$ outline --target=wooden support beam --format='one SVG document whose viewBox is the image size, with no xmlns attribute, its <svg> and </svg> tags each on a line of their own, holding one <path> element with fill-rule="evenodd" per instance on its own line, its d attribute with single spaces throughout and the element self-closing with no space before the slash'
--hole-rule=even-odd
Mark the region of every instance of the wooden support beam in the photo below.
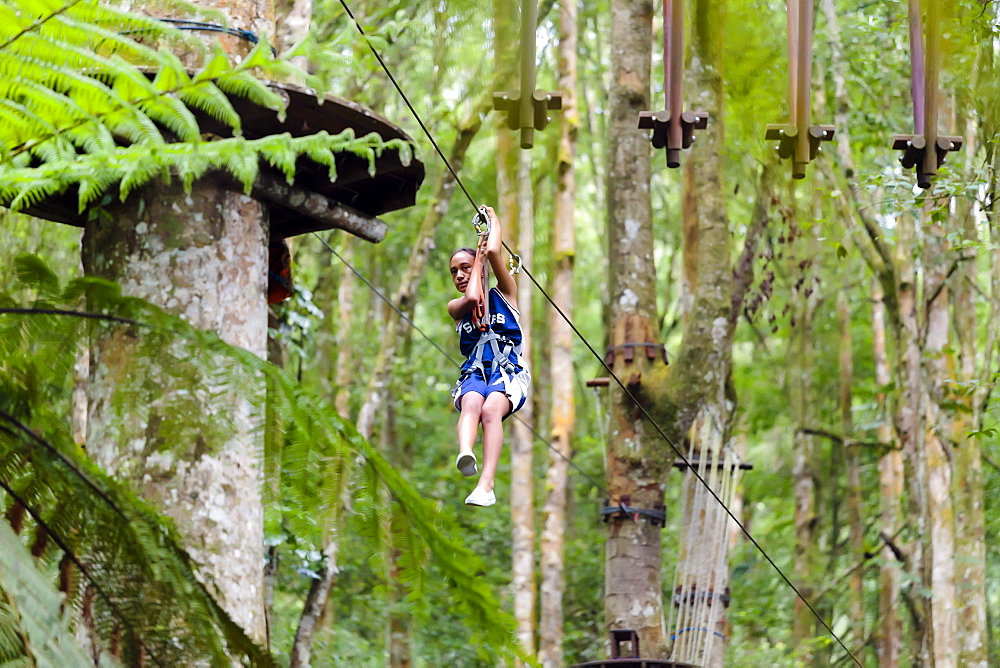
<svg viewBox="0 0 1000 668">
<path fill-rule="evenodd" d="M 534 140 L 534 131 L 543 131 L 549 122 L 548 111 L 562 109 L 561 92 L 535 90 L 536 76 L 536 38 L 538 10 L 536 0 L 521 0 L 520 49 L 520 79 L 518 91 L 494 93 L 494 110 L 507 112 L 507 125 L 512 130 L 520 130 L 521 134 L 520 145 L 521 149 L 532 149 Z"/>
<path fill-rule="evenodd" d="M 799 179 L 805 178 L 806 166 L 820 153 L 822 142 L 833 140 L 835 131 L 833 126 L 812 124 L 810 103 L 811 93 L 813 12 L 813 0 L 787 0 L 789 99 L 790 120 L 788 124 L 771 124 L 766 127 L 765 139 L 779 141 L 776 149 L 781 159 L 791 158 L 792 178 Z"/>
<path fill-rule="evenodd" d="M 944 162 L 949 152 L 959 151 L 963 143 L 962 136 L 938 136 L 938 106 L 941 28 L 939 7 L 936 0 L 926 3 L 927 10 L 926 21 L 922 15 L 921 0 L 908 0 L 909 16 L 911 75 L 911 95 L 913 103 L 914 133 L 910 135 L 894 135 L 893 148 L 902 152 L 900 163 L 907 169 L 914 168 L 917 176 L 917 186 L 923 189 L 930 188 L 938 170 Z"/>
<path fill-rule="evenodd" d="M 301 214 L 305 219 L 294 231 L 294 235 L 331 228 L 341 229 L 370 242 L 377 243 L 385 238 L 387 231 L 387 224 L 380 219 L 338 202 L 332 200 L 318 193 L 300 188 L 276 175 L 262 172 L 253 185 L 252 192 L 253 197 Z"/>
<path fill-rule="evenodd" d="M 643 111 L 639 113 L 638 129 L 652 129 L 650 139 L 653 147 L 659 149 L 666 148 L 667 167 L 679 168 L 681 150 L 689 148 L 695 139 L 694 129 L 706 129 L 709 117 L 706 111 L 683 111 L 684 20 L 684 0 L 663 0 L 663 15 L 664 27 L 663 46 L 665 107 L 661 112 Z"/>
</svg>

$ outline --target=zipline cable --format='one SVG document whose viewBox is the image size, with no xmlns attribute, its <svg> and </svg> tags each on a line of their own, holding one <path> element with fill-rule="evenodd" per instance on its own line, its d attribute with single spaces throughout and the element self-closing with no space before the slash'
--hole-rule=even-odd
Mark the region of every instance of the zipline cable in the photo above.
<svg viewBox="0 0 1000 668">
<path fill-rule="evenodd" d="M 634 403 L 657 432 L 683 462 L 688 470 L 707 490 L 753 545 L 806 606 L 814 616 L 841 647 L 859 667 L 864 666 L 832 628 L 750 533 L 744 525 L 692 465 L 687 458 L 652 417 L 645 408 L 612 370 L 570 319 L 538 282 L 527 268 L 523 266 L 523 270 L 529 279 L 588 349 L 606 370 L 616 383 Z M 410 102 L 386 64 L 368 38 L 362 27 L 344 0 L 339 1 L 355 24 L 361 35 L 421 128 L 468 199 L 474 210 L 478 211 L 478 206 L 466 188 L 415 109 Z M 508 252 L 513 252 L 505 242 L 501 243 Z"/>
<path fill-rule="evenodd" d="M 461 368 L 461 364 L 457 361 L 434 340 L 428 335 L 408 316 L 400 309 L 350 263 L 344 258 L 325 240 L 313 231 L 315 237 L 356 276 L 364 282 L 369 289 L 373 292 L 457 368 Z M 535 437 L 582 475 L 597 489 L 607 496 L 607 491 L 604 486 L 556 448 L 531 425 L 516 413 L 512 417 L 529 429 Z"/>
</svg>

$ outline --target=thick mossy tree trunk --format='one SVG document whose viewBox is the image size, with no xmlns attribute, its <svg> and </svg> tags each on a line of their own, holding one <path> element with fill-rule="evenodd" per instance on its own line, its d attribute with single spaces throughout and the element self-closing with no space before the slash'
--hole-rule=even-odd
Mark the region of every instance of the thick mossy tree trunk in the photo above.
<svg viewBox="0 0 1000 668">
<path fill-rule="evenodd" d="M 553 309 L 549 323 L 551 347 L 551 439 L 553 451 L 548 457 L 541 543 L 540 634 L 539 660 L 545 668 L 563 666 L 563 609 L 566 512 L 569 495 L 569 460 L 572 455 L 572 429 L 575 419 L 573 352 L 573 333 L 568 324 Z M 562 112 L 558 153 L 557 186 L 553 232 L 554 273 L 552 295 L 568 318 L 573 319 L 573 280 L 575 260 L 575 202 L 576 188 L 574 164 L 579 122 L 576 98 L 577 72 L 577 8 L 575 2 L 563 2 L 561 6 L 559 42 L 559 65 Z"/>
<path fill-rule="evenodd" d="M 102 467 L 137 487 L 144 497 L 174 519 L 184 544 L 227 613 L 262 645 L 266 640 L 263 581 L 262 431 L 257 408 L 218 378 L 207 378 L 201 370 L 150 364 L 142 368 L 143 378 L 130 377 L 131 332 L 120 329 L 92 340 L 87 450 Z M 226 341 L 265 358 L 267 334 L 266 297 L 268 213 L 264 205 L 248 197 L 230 192 L 213 178 L 203 178 L 187 191 L 178 183 L 154 183 L 87 222 L 82 251 L 86 273 L 119 282 L 127 295 L 142 297 L 184 318 L 195 327 L 216 332 Z M 262 35 L 275 35 L 274 0 L 197 0 L 194 4 L 223 11 L 229 26 Z M 206 40 L 218 40 L 233 58 L 245 56 L 254 45 L 232 35 L 206 34 Z M 177 55 L 195 65 L 201 56 L 184 52 Z M 114 397 L 120 384 L 136 394 Z M 164 355 L 183 352 L 181 341 Z M 263 398 L 263 385 L 253 392 Z"/>
<path fill-rule="evenodd" d="M 262 436 L 250 405 L 214 378 L 207 378 L 196 369 L 166 368 L 154 362 L 144 367 L 145 377 L 135 379 L 131 355 L 135 342 L 130 332 L 119 328 L 92 341 L 87 451 L 103 468 L 134 485 L 146 499 L 174 519 L 185 545 L 225 609 L 256 641 L 264 642 L 262 508 L 260 482 Z M 82 254 L 87 274 L 119 282 L 125 294 L 143 298 L 183 317 L 197 328 L 215 331 L 226 341 L 263 357 L 266 353 L 267 212 L 259 202 L 224 190 L 211 179 L 202 179 L 188 193 L 179 185 L 153 184 L 135 195 L 125 204 L 111 208 L 111 215 L 94 217 L 86 226 Z M 115 397 L 120 386 L 136 394 Z"/>
<path fill-rule="evenodd" d="M 635 128 L 639 112 L 650 108 L 650 63 L 652 4 L 649 0 L 614 0 L 611 4 L 611 87 L 609 95 L 610 118 L 608 131 L 611 138 L 607 197 L 608 209 L 610 346 L 658 341 L 650 195 L 650 148 L 647 138 Z M 661 585 L 661 529 L 645 521 L 619 517 L 607 523 L 605 586 L 605 620 L 609 629 L 633 628 L 638 634 L 645 657 L 664 657 L 667 651 Z M 652 452 L 662 447 L 655 433 L 628 396 L 612 384 L 611 393 L 611 430 L 607 451 L 607 480 L 611 506 L 625 501 L 630 506 L 652 509 L 663 504 L 663 472 Z M 635 388 L 652 364 L 642 347 L 616 352 L 612 368 L 616 376 Z"/>
</svg>

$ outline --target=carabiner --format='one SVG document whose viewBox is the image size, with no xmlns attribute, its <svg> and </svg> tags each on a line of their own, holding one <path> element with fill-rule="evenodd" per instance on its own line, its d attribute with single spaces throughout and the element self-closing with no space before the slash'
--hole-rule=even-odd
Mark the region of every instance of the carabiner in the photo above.
<svg viewBox="0 0 1000 668">
<path fill-rule="evenodd" d="M 478 208 L 477 212 L 474 216 L 472 222 L 473 225 L 479 235 L 488 237 L 490 230 L 490 223 L 489 218 L 486 212 L 486 206 L 484 205 Z"/>
<path fill-rule="evenodd" d="M 511 252 L 509 259 L 509 266 L 511 275 L 516 275 L 520 272 L 522 263 L 520 256 L 518 254 Z"/>
</svg>

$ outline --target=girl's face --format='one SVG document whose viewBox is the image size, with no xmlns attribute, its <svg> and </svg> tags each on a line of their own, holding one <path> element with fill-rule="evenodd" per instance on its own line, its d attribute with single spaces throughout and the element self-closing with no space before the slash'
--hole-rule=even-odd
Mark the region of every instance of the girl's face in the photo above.
<svg viewBox="0 0 1000 668">
<path fill-rule="evenodd" d="M 472 271 L 474 256 L 465 251 L 459 251 L 453 255 L 450 264 L 450 270 L 453 282 L 458 291 L 464 293 L 467 287 Z"/>
</svg>

